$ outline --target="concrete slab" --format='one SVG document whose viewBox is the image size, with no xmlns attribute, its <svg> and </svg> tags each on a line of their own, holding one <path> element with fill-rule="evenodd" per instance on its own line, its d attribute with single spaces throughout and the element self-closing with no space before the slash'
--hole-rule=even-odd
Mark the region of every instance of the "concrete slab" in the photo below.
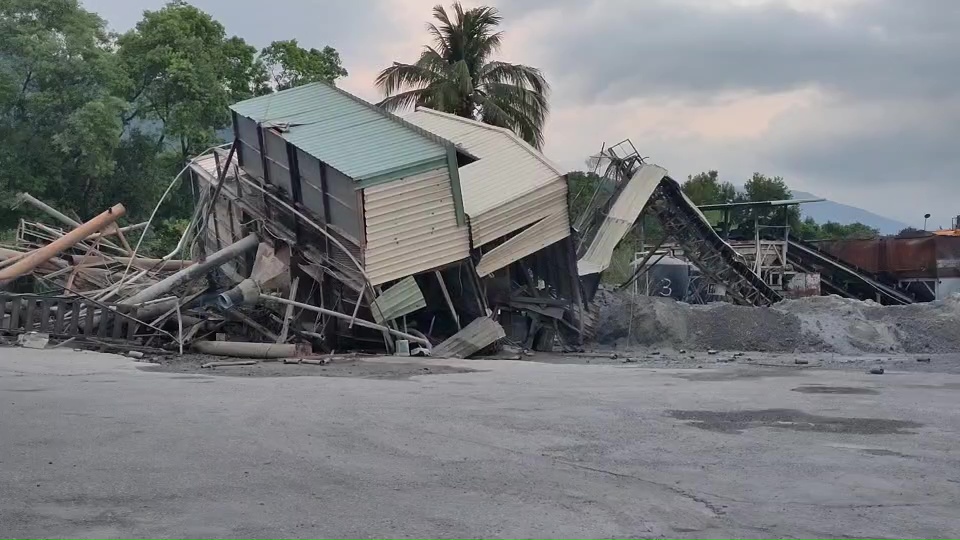
<svg viewBox="0 0 960 540">
<path fill-rule="evenodd" d="M 0 349 L 0 536 L 5 537 L 831 537 L 954 537 L 960 535 L 960 413 L 957 409 L 960 375 L 891 370 L 879 377 L 856 371 L 730 366 L 694 370 L 638 368 L 633 365 L 580 365 L 501 361 L 428 361 L 473 372 L 386 379 L 314 377 L 232 377 L 144 371 L 126 357 L 53 350 Z"/>
</svg>

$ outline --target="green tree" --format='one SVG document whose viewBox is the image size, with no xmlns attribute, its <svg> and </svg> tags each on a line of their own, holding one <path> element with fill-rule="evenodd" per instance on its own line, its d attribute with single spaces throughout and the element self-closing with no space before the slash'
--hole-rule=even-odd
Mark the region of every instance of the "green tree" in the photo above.
<svg viewBox="0 0 960 540">
<path fill-rule="evenodd" d="M 792 233 L 804 240 L 818 240 L 823 238 L 821 227 L 813 218 L 808 216 L 793 229 Z"/>
<path fill-rule="evenodd" d="M 755 233 L 754 224 L 761 226 L 761 236 L 779 238 L 783 237 L 783 230 L 778 228 L 786 225 L 796 230 L 801 226 L 799 207 L 787 207 L 783 206 L 767 207 L 760 206 L 743 209 L 735 212 L 735 221 L 739 222 L 738 232 L 739 236 L 752 237 Z M 738 195 L 735 202 L 758 202 L 788 200 L 792 198 L 792 194 L 788 186 L 782 177 L 769 177 L 760 173 L 754 173 L 752 177 L 745 183 L 743 192 Z"/>
<path fill-rule="evenodd" d="M 16 192 L 25 190 L 58 205 L 65 211 L 77 211 L 83 218 L 100 211 L 94 204 L 99 194 L 105 190 L 102 180 L 114 171 L 113 153 L 120 144 L 122 101 L 111 94 L 119 79 L 102 19 L 83 9 L 76 0 L 2 0 L 0 4 L 0 141 L 0 204 L 10 204 Z M 13 212 L 0 210 L 0 228 L 11 227 L 19 216 Z"/>
<path fill-rule="evenodd" d="M 227 38 L 223 25 L 204 12 L 181 0 L 176 0 L 157 11 L 147 11 L 134 29 L 119 37 L 117 41 L 117 54 L 128 78 L 126 94 L 134 109 L 127 119 L 160 122 L 157 146 L 165 149 L 169 143 L 177 149 L 183 163 L 190 156 L 204 150 L 216 140 L 215 131 L 229 125 L 228 107 L 232 102 L 262 91 L 262 80 L 255 80 L 263 74 L 255 63 L 253 51 L 239 38 Z"/>
<path fill-rule="evenodd" d="M 688 179 L 681 185 L 684 192 L 691 201 L 698 205 L 718 204 L 735 202 L 737 194 L 736 186 L 729 182 L 720 182 L 718 173 L 715 169 L 707 172 L 703 172 L 693 176 L 688 176 Z"/>
<path fill-rule="evenodd" d="M 835 240 L 856 239 L 873 239 L 879 237 L 879 230 L 857 222 L 845 225 L 829 221 L 821 225 L 821 239 Z"/>
<path fill-rule="evenodd" d="M 896 237 L 900 238 L 904 238 L 919 237 L 928 236 L 930 233 L 914 227 L 908 226 L 897 233 Z"/>
<path fill-rule="evenodd" d="M 261 51 L 260 59 L 264 66 L 277 90 L 282 90 L 318 81 L 333 83 L 339 78 L 347 76 L 348 72 L 343 68 L 338 51 L 328 45 L 322 50 L 312 48 L 308 50 L 299 46 L 296 39 L 282 41 L 275 41 Z"/>
<path fill-rule="evenodd" d="M 599 187 L 600 190 L 608 196 L 613 190 L 612 184 L 603 181 L 603 178 L 596 174 L 591 172 L 577 171 L 572 171 L 566 174 L 568 186 L 568 198 L 570 215 L 572 220 L 576 221 L 587 208 Z"/>
<path fill-rule="evenodd" d="M 224 42 L 224 53 L 227 60 L 226 82 L 231 101 L 241 101 L 248 98 L 267 94 L 272 92 L 266 67 L 258 56 L 255 47 L 249 45 L 241 38 L 234 36 Z"/>
<path fill-rule="evenodd" d="M 452 20 L 443 6 L 434 6 L 433 15 L 438 24 L 428 24 L 428 30 L 433 39 L 433 45 L 425 47 L 419 59 L 413 64 L 395 63 L 381 72 L 375 82 L 386 97 L 379 105 L 394 110 L 415 106 L 422 106 L 510 129 L 538 149 L 543 143 L 543 128 L 549 109 L 547 99 L 549 86 L 540 70 L 529 66 L 490 60 L 501 44 L 502 32 L 495 30 L 502 20 L 496 8 L 484 6 L 466 10 L 458 2 L 453 5 L 454 16 Z"/>
</svg>

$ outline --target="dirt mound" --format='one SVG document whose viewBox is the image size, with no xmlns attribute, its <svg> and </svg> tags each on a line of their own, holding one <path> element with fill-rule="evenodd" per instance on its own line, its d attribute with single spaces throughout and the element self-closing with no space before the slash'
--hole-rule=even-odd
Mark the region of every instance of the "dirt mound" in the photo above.
<svg viewBox="0 0 960 540">
<path fill-rule="evenodd" d="M 663 298 L 641 297 L 601 290 L 597 298 L 598 307 L 596 340 L 598 344 L 626 348 L 633 346 L 667 346 L 705 349 L 783 352 L 832 352 L 844 354 L 873 353 L 944 353 L 960 351 L 960 297 L 933 303 L 891 307 L 832 296 L 783 301 L 770 308 L 745 307 L 722 303 L 690 305 Z"/>
</svg>

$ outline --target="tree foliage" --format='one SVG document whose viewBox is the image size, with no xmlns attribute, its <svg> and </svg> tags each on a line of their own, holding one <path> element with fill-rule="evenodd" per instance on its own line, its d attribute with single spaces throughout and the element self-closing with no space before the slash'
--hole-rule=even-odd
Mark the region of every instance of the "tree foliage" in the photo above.
<svg viewBox="0 0 960 540">
<path fill-rule="evenodd" d="M 879 230 L 864 224 L 857 222 L 849 224 L 841 224 L 829 221 L 823 224 L 818 224 L 812 218 L 807 217 L 801 224 L 797 232 L 802 239 L 809 240 L 837 240 L 860 239 L 871 239 L 878 238 L 880 234 Z"/>
<path fill-rule="evenodd" d="M 754 237 L 756 232 L 755 226 L 759 226 L 761 237 L 776 238 L 782 238 L 784 233 L 783 227 L 788 226 L 795 230 L 800 225 L 800 209 L 796 206 L 786 206 L 764 207 L 748 207 L 738 212 L 737 217 L 739 224 L 738 231 L 741 236 Z M 779 176 L 769 177 L 760 173 L 754 173 L 751 178 L 746 181 L 743 192 L 738 194 L 735 202 L 755 202 L 788 200 L 792 198 L 792 193 L 783 178 Z"/>
<path fill-rule="evenodd" d="M 761 236 L 783 238 L 783 224 L 789 224 L 792 235 L 807 240 L 870 239 L 880 237 L 880 231 L 862 223 L 842 224 L 831 222 L 820 224 L 810 217 L 801 220 L 798 207 L 783 207 L 747 209 L 737 209 L 734 205 L 729 212 L 733 231 L 732 237 L 754 238 L 754 217 L 762 225 L 776 227 L 772 229 L 761 229 Z M 733 183 L 721 180 L 718 171 L 712 170 L 689 176 L 681 187 L 689 199 L 698 206 L 731 203 L 758 202 L 790 199 L 792 195 L 788 185 L 782 177 L 769 177 L 758 172 L 745 182 L 743 189 L 738 190 Z M 567 173 L 571 216 L 574 220 L 586 209 L 590 198 L 598 186 L 602 186 L 601 178 L 595 174 L 581 171 Z M 643 220 L 644 242 L 648 244 L 655 244 L 662 236 L 662 229 L 656 221 L 648 217 Z M 638 222 L 627 237 L 631 249 L 640 245 L 640 223 Z M 715 225 L 722 228 L 722 216 L 713 216 Z M 718 211 L 706 212 L 708 219 Z M 905 230 L 903 234 L 912 233 Z"/>
<path fill-rule="evenodd" d="M 134 108 L 127 120 L 158 121 L 161 127 L 158 139 L 158 147 L 169 141 L 174 144 L 184 161 L 188 156 L 202 151 L 215 141 L 215 131 L 229 125 L 228 106 L 239 98 L 247 97 L 251 91 L 249 75 L 255 72 L 252 51 L 238 38 L 227 38 L 223 25 L 204 12 L 182 1 L 174 1 L 157 11 L 148 11 L 134 29 L 117 39 L 117 56 L 127 78 L 126 96 Z"/>
<path fill-rule="evenodd" d="M 277 84 L 268 73 L 263 54 L 238 36 L 229 36 L 220 22 L 185 1 L 174 1 L 154 11 L 146 11 L 136 27 L 120 36 L 110 36 L 102 19 L 82 7 L 79 0 L 0 0 L 0 177 L 0 232 L 14 226 L 29 208 L 13 212 L 7 208 L 18 192 L 27 191 L 65 212 L 86 219 L 117 202 L 123 202 L 132 221 L 150 214 L 163 191 L 189 158 L 221 141 L 223 130 L 230 125 L 228 106 L 236 101 L 271 92 Z M 303 51 L 304 61 L 280 63 L 290 75 L 287 86 L 318 80 L 324 74 L 345 75 L 335 49 Z M 192 199 L 187 182 L 159 215 L 173 225 L 189 211 Z M 333 63 L 318 69 L 317 54 Z"/>
<path fill-rule="evenodd" d="M 543 128 L 549 109 L 547 100 L 549 86 L 540 70 L 526 65 L 512 64 L 490 59 L 501 46 L 502 34 L 497 28 L 503 19 L 495 8 L 483 6 L 465 11 L 459 2 L 454 4 L 452 19 L 443 6 L 434 6 L 433 15 L 436 22 L 427 25 L 434 44 L 425 46 L 419 59 L 414 64 L 396 63 L 382 71 L 375 81 L 386 97 L 380 104 L 390 111 L 415 106 L 422 106 L 510 129 L 538 149 L 543 144 Z"/>
<path fill-rule="evenodd" d="M 321 50 L 314 48 L 307 50 L 299 46 L 298 41 L 294 39 L 282 41 L 275 41 L 261 51 L 260 59 L 269 75 L 272 82 L 278 91 L 309 83 L 321 81 L 330 83 L 334 83 L 336 79 L 347 76 L 348 72 L 343 68 L 339 54 L 336 50 L 328 46 Z"/>
<path fill-rule="evenodd" d="M 0 140 L 0 202 L 8 204 L 17 192 L 26 190 L 42 197 L 71 200 L 73 209 L 88 210 L 100 193 L 109 190 L 108 181 L 114 170 L 113 154 L 120 142 L 121 125 L 120 116 L 125 104 L 110 93 L 117 83 L 117 74 L 101 18 L 79 7 L 76 0 L 3 0 L 0 4 Z M 14 212 L 0 211 L 0 227 L 11 227 L 16 219 Z"/>
<path fill-rule="evenodd" d="M 707 172 L 703 172 L 689 177 L 682 185 L 682 189 L 691 201 L 698 205 L 719 204 L 735 202 L 737 195 L 737 189 L 731 182 L 720 182 L 718 171 L 712 170 Z"/>
</svg>

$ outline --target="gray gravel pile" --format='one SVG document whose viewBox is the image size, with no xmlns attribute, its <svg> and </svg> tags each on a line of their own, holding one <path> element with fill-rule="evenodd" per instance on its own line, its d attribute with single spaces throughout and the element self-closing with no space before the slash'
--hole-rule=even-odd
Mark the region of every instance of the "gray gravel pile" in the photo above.
<svg viewBox="0 0 960 540">
<path fill-rule="evenodd" d="M 722 303 L 691 305 L 656 297 L 638 297 L 601 290 L 596 298 L 599 309 L 596 327 L 596 342 L 601 345 L 628 348 L 632 346 L 663 346 L 705 349 L 782 352 L 831 352 L 845 354 L 872 353 L 941 353 L 960 352 L 960 297 L 938 302 L 908 306 L 886 307 L 873 302 L 864 302 L 832 296 L 783 301 L 770 308 L 745 307 Z"/>
</svg>

